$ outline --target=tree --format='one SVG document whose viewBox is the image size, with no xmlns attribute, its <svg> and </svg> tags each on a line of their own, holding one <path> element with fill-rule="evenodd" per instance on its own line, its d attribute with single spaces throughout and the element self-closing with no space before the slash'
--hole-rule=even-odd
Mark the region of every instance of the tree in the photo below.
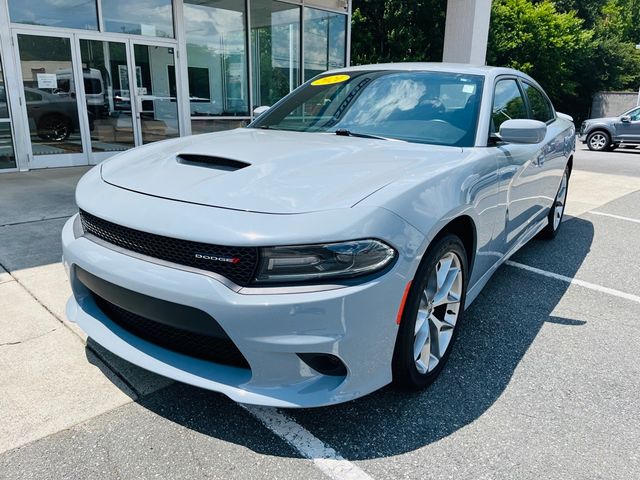
<svg viewBox="0 0 640 480">
<path fill-rule="evenodd" d="M 446 7 L 446 0 L 354 0 L 352 20 L 352 61 L 354 65 L 395 61 L 441 61 L 443 48 Z"/>
<path fill-rule="evenodd" d="M 576 11 L 558 12 L 553 2 L 549 0 L 533 3 L 529 0 L 494 0 L 488 48 L 488 64 L 511 67 L 529 74 L 539 82 L 558 107 L 565 104 L 567 99 L 574 98 L 578 95 L 581 66 L 593 50 L 593 32 L 583 27 L 584 21 L 576 16 Z"/>
<path fill-rule="evenodd" d="M 640 52 L 635 50 L 635 44 L 640 44 L 640 0 L 493 0 L 487 64 L 513 67 L 528 73 L 541 83 L 552 99 L 557 109 L 570 114 L 579 122 L 588 115 L 593 95 L 600 90 L 636 90 L 640 84 Z M 442 57 L 447 0 L 354 0 L 352 24 L 352 64 L 360 64 L 399 61 L 441 61 Z"/>
</svg>

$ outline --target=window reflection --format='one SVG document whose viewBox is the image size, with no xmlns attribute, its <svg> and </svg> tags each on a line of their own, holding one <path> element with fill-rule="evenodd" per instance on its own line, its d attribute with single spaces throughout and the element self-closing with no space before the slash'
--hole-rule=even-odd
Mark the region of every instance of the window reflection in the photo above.
<svg viewBox="0 0 640 480">
<path fill-rule="evenodd" d="M 25 99 L 31 137 L 33 155 L 79 153 L 83 151 L 80 133 L 76 89 L 73 79 L 73 68 L 71 56 L 71 43 L 68 38 L 44 37 L 19 34 L 18 40 Z M 90 114 L 89 119 L 90 128 L 93 118 Z"/>
<path fill-rule="evenodd" d="M 122 151 L 134 146 L 133 120 L 131 110 L 129 79 L 125 43 L 107 42 L 92 40 L 81 40 L 80 45 L 84 76 L 85 100 L 89 114 L 92 119 L 91 142 L 93 152 L 114 151 Z"/>
<path fill-rule="evenodd" d="M 252 0 L 251 5 L 251 43 L 253 62 L 254 107 L 264 105 L 272 105 L 281 98 L 299 85 L 299 65 L 300 7 L 271 0 Z"/>
<path fill-rule="evenodd" d="M 515 79 L 506 79 L 497 82 L 495 89 L 493 108 L 492 115 L 491 132 L 498 132 L 500 127 L 505 121 L 512 119 L 524 119 L 528 118 L 525 101 Z"/>
<path fill-rule="evenodd" d="M 15 168 L 16 164 L 11 131 L 11 125 L 9 119 L 9 110 L 7 100 L 1 63 L 0 66 L 0 169 Z"/>
<path fill-rule="evenodd" d="M 344 67 L 346 60 L 346 15 L 310 8 L 304 8 L 304 79 L 307 80 L 327 70 Z"/>
<path fill-rule="evenodd" d="M 214 132 L 227 130 L 244 127 L 249 123 L 249 119 L 192 119 L 191 125 L 192 127 L 192 134 L 198 134 Z"/>
<path fill-rule="evenodd" d="M 10 123 L 4 122 L 0 124 L 0 169 L 16 168 L 16 165 L 14 152 L 11 132 Z"/>
<path fill-rule="evenodd" d="M 184 7 L 185 25 L 187 42 L 189 89 L 192 116 L 236 116 L 249 114 L 247 62 L 245 27 L 245 2 L 230 2 L 226 0 L 186 0 Z"/>
<path fill-rule="evenodd" d="M 92 30 L 98 30 L 97 11 L 96 0 L 9 0 L 9 12 L 11 22 L 35 25 L 41 25 Z"/>
<path fill-rule="evenodd" d="M 176 99 L 176 75 L 174 59 L 174 49 L 170 47 L 141 45 L 135 44 L 134 49 L 136 72 L 136 96 L 139 100 L 142 140 L 144 144 L 176 137 L 180 136 L 177 104 Z"/>
<path fill-rule="evenodd" d="M 111 32 L 173 38 L 174 34 L 172 5 L 171 0 L 101 0 L 105 30 Z"/>
</svg>

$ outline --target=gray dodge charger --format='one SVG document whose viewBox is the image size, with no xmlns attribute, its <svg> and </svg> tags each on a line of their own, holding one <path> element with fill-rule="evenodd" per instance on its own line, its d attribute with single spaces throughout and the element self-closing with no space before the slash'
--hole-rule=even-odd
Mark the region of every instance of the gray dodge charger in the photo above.
<svg viewBox="0 0 640 480">
<path fill-rule="evenodd" d="M 466 308 L 471 304 L 499 266 L 536 235 L 552 239 L 561 227 L 575 147 L 575 129 L 569 117 L 557 113 L 540 85 L 527 75 L 511 69 L 443 64 L 410 63 L 354 67 L 328 72 L 310 80 L 262 113 L 246 128 L 160 142 L 122 153 L 88 171 L 77 186 L 78 214 L 69 220 L 62 233 L 64 256 L 73 291 L 65 313 L 96 342 L 127 361 L 176 380 L 223 393 L 238 402 L 285 407 L 311 407 L 347 401 L 367 394 L 391 382 L 405 389 L 422 389 L 434 381 L 449 357 Z"/>
</svg>

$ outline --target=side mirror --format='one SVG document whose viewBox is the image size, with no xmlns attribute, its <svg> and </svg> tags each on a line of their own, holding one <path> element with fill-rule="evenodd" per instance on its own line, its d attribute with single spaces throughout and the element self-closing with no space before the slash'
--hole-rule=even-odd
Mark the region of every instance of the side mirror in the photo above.
<svg viewBox="0 0 640 480">
<path fill-rule="evenodd" d="M 270 109 L 270 106 L 261 106 L 254 108 L 253 113 L 255 117 L 258 117 L 259 116 Z"/>
<path fill-rule="evenodd" d="M 531 144 L 536 144 L 543 141 L 547 132 L 547 124 L 536 120 L 520 119 L 506 120 L 500 127 L 499 137 L 501 141 L 508 143 Z"/>
<path fill-rule="evenodd" d="M 624 123 L 630 123 L 631 121 L 631 117 L 628 115 L 623 115 L 625 116 L 621 116 L 620 121 Z"/>
</svg>

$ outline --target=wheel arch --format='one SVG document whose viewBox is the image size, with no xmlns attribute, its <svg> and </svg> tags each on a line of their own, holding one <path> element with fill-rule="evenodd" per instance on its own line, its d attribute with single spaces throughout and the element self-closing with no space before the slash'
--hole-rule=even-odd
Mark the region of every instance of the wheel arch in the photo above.
<svg viewBox="0 0 640 480">
<path fill-rule="evenodd" d="M 434 244 L 440 239 L 447 235 L 452 234 L 457 236 L 462 241 L 467 257 L 468 272 L 467 279 L 471 278 L 471 276 L 476 255 L 477 245 L 477 229 L 474 221 L 469 215 L 463 214 L 450 221 L 438 231 L 429 243 L 430 246 Z"/>
<path fill-rule="evenodd" d="M 599 131 L 605 133 L 609 136 L 609 137 L 612 142 L 615 135 L 614 134 L 614 130 L 613 132 L 611 126 L 604 124 L 596 124 L 592 126 L 591 127 L 586 134 L 587 137 L 592 134 Z"/>
</svg>

